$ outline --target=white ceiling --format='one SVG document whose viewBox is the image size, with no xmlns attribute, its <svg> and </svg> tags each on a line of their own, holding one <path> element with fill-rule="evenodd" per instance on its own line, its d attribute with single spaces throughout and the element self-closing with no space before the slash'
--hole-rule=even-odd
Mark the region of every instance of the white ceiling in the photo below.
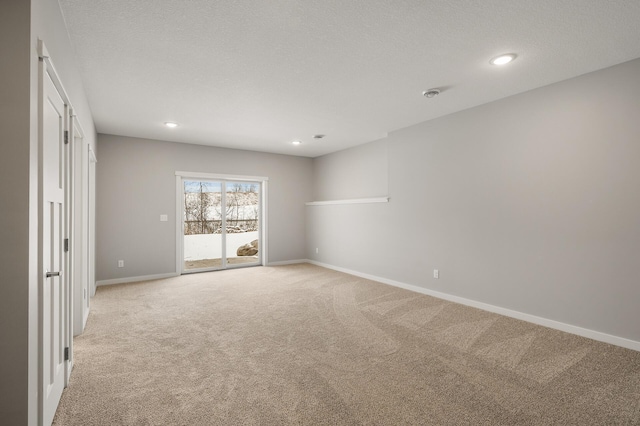
<svg viewBox="0 0 640 426">
<path fill-rule="evenodd" d="M 59 0 L 75 51 L 98 132 L 104 133 L 313 157 L 385 137 L 391 131 L 548 84 L 640 57 L 640 1 L 636 0 L 303 0 Z M 489 65 L 491 57 L 511 51 L 519 55 L 516 61 L 501 68 Z M 439 97 L 427 100 L 421 92 L 434 86 L 444 89 Z M 167 120 L 181 124 L 174 130 L 162 125 Z M 313 140 L 313 134 L 327 134 L 325 139 Z M 299 147 L 290 144 L 295 138 L 304 141 Z"/>
</svg>

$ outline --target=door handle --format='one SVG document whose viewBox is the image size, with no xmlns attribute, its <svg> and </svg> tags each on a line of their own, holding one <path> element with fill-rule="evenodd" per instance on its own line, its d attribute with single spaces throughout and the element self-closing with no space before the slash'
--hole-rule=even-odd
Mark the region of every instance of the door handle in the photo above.
<svg viewBox="0 0 640 426">
<path fill-rule="evenodd" d="M 54 277 L 58 277 L 62 276 L 62 271 L 56 272 L 50 272 L 46 271 L 46 278 Z"/>
</svg>

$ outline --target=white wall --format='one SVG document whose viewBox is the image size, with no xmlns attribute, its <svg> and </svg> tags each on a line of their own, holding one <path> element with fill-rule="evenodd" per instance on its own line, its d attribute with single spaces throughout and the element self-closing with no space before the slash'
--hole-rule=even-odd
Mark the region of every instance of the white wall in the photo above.
<svg viewBox="0 0 640 426">
<path fill-rule="evenodd" d="M 100 134 L 98 139 L 97 198 L 97 281 L 174 273 L 176 260 L 175 171 L 182 171 L 268 177 L 268 253 L 270 262 L 305 259 L 305 218 L 304 203 L 311 200 L 311 159 L 307 158 L 134 138 Z M 169 216 L 168 222 L 159 222 L 161 213 Z M 117 260 L 125 260 L 125 268 L 117 268 Z"/>
<path fill-rule="evenodd" d="M 0 237 L 3 242 L 0 255 L 0 268 L 2 275 L 0 290 L 0 337 L 3 349 L 0 354 L 1 377 L 0 390 L 0 418 L 3 424 L 34 424 L 37 420 L 37 320 L 38 204 L 38 118 L 37 114 L 38 66 L 37 39 L 44 40 L 61 79 L 81 120 L 89 142 L 95 145 L 95 131 L 83 88 L 76 69 L 72 50 L 57 0 L 3 0 L 0 4 L 0 91 L 3 101 L 0 107 L 0 121 L 3 130 L 0 169 L 2 176 L 0 180 L 0 216 L 3 220 L 0 226 Z"/>
<path fill-rule="evenodd" d="M 640 342 L 638 315 L 640 264 L 640 101 L 640 59 L 393 132 L 387 139 L 389 204 L 308 206 L 307 254 L 310 259 L 345 268 Z M 380 158 L 367 146 L 315 159 L 315 184 L 320 197 L 335 193 L 345 198 L 362 197 L 361 181 L 378 178 L 369 164 L 380 164 Z M 337 182 L 334 175 L 347 176 L 347 170 L 359 171 Z M 440 279 L 431 278 L 434 268 L 440 269 Z M 345 161 L 345 157 L 363 163 L 355 166 Z M 354 195 L 346 190 L 354 183 Z M 343 238 L 356 232 L 358 238 Z"/>
</svg>

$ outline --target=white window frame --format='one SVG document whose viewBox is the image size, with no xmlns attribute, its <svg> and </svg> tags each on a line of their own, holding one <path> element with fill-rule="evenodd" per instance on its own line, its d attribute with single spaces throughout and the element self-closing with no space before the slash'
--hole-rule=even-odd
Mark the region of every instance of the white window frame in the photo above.
<svg viewBox="0 0 640 426">
<path fill-rule="evenodd" d="M 259 259 L 259 265 L 268 265 L 268 247 L 267 240 L 268 214 L 267 195 L 269 178 L 261 176 L 252 176 L 199 172 L 175 171 L 176 181 L 176 273 L 181 276 L 184 272 L 184 241 L 183 234 L 184 224 L 183 199 L 183 181 L 190 179 L 201 179 L 225 181 L 255 182 L 261 184 L 260 198 L 259 229 L 260 242 Z"/>
</svg>

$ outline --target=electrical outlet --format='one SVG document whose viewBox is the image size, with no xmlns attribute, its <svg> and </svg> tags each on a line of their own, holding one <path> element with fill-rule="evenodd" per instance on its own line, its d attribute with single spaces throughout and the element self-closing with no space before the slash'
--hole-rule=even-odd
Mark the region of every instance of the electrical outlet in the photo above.
<svg viewBox="0 0 640 426">
<path fill-rule="evenodd" d="M 319 252 L 319 248 L 316 248 L 315 251 L 316 254 L 320 253 Z"/>
<path fill-rule="evenodd" d="M 439 271 L 438 269 L 434 269 L 433 272 L 433 277 L 436 279 L 440 278 L 439 277 Z"/>
<path fill-rule="evenodd" d="M 118 260 L 118 266 L 119 268 L 123 268 L 124 266 L 124 260 Z"/>
</svg>

